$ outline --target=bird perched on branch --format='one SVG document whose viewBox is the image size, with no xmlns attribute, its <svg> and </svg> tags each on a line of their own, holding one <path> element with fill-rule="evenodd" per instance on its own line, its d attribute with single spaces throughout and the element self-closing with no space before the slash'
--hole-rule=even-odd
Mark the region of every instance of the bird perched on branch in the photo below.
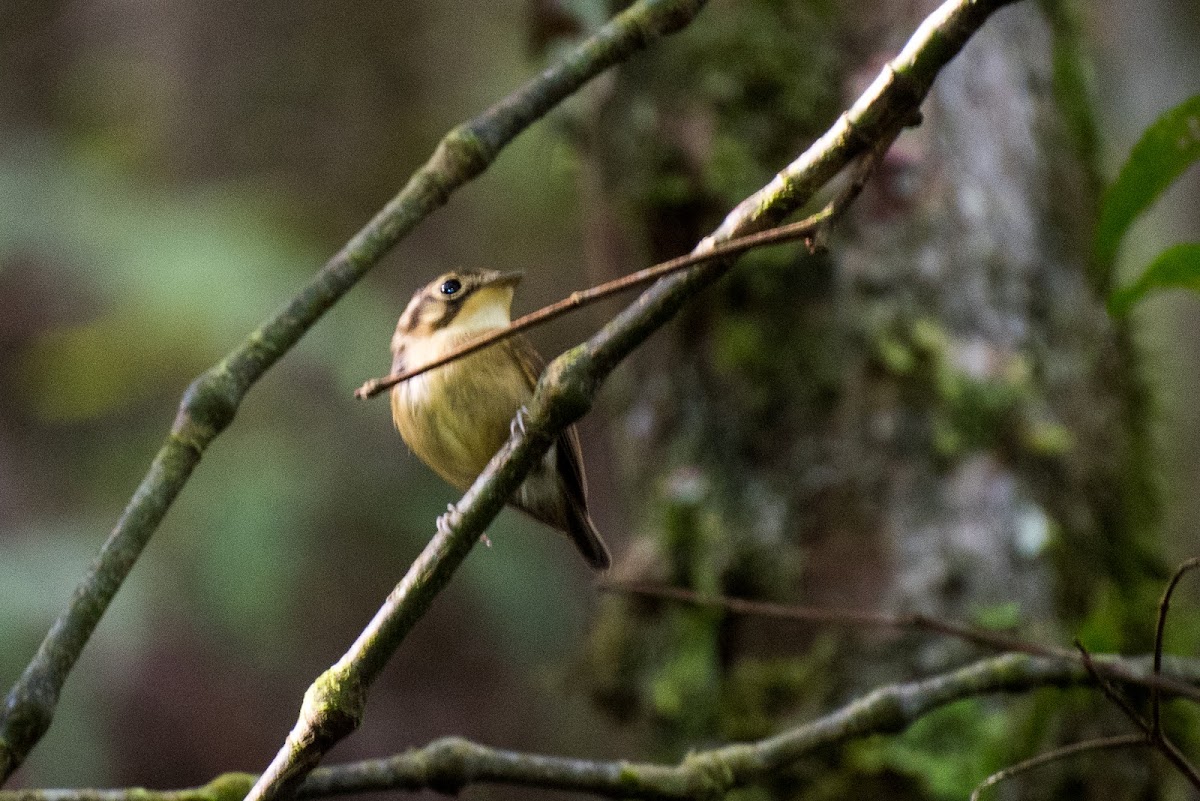
<svg viewBox="0 0 1200 801">
<path fill-rule="evenodd" d="M 517 335 L 395 385 L 390 396 L 394 424 L 412 452 L 458 490 L 467 490 L 509 436 L 512 424 L 520 425 L 544 363 L 526 339 Z M 429 363 L 480 334 L 509 325 L 514 290 L 522 274 L 491 271 L 459 271 L 444 274 L 416 292 L 400 318 L 392 340 L 393 374 Z M 573 426 L 566 428 L 508 502 L 539 521 L 566 533 L 593 569 L 609 568 L 610 554 L 587 512 L 587 492 L 578 434 Z"/>
</svg>

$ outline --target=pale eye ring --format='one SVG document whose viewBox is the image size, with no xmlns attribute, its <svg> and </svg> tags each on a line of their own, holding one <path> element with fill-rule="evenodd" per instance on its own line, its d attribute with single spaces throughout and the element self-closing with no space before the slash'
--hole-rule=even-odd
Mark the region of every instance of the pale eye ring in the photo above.
<svg viewBox="0 0 1200 801">
<path fill-rule="evenodd" d="M 451 278 L 443 282 L 440 287 L 440 292 L 447 297 L 452 296 L 461 290 L 462 285 L 459 280 Z"/>
</svg>

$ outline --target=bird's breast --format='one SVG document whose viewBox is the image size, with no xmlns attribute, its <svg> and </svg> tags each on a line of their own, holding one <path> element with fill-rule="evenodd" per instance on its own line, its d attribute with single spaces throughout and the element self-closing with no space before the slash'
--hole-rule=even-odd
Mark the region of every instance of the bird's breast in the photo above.
<svg viewBox="0 0 1200 801">
<path fill-rule="evenodd" d="M 452 485 L 464 490 L 470 485 L 509 436 L 509 425 L 518 408 L 527 403 L 533 395 L 529 380 L 513 353 L 502 342 L 482 351 L 417 376 L 396 386 L 392 393 L 393 420 L 402 437 L 415 454 Z M 430 360 L 438 354 L 415 353 L 406 348 L 406 355 L 414 365 Z"/>
</svg>

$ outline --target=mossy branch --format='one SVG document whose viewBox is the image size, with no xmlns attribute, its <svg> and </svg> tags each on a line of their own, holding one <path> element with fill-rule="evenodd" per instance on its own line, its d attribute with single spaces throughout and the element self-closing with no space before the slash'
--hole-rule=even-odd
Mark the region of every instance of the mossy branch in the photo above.
<svg viewBox="0 0 1200 801">
<path fill-rule="evenodd" d="M 650 799 L 718 799 L 730 790 L 760 783 L 809 754 L 868 736 L 899 733 L 929 713 L 962 699 L 996 693 L 1018 693 L 1044 687 L 1087 686 L 1096 678 L 1077 661 L 1006 653 L 931 678 L 883 686 L 826 715 L 755 742 L 735 744 L 692 753 L 675 765 L 592 760 L 524 753 L 484 746 L 461 738 L 442 739 L 388 758 L 358 762 L 314 770 L 296 792 L 299 798 L 316 799 L 363 792 L 429 789 L 454 795 L 471 785 L 492 784 L 571 791 L 611 798 Z M 0 791 L 0 801 L 241 801 L 255 779 L 251 774 L 230 772 L 201 787 L 171 791 L 136 789 L 100 790 L 34 790 Z M 1153 672 L 1153 656 L 1135 658 L 1093 657 L 1098 663 L 1137 678 L 1149 679 Z M 1170 659 L 1166 673 L 1177 682 L 1200 683 L 1200 660 Z"/>
<path fill-rule="evenodd" d="M 307 285 L 227 356 L 196 379 L 184 393 L 175 422 L 142 481 L 63 612 L 53 624 L 34 657 L 10 691 L 0 715 L 0 783 L 12 774 L 50 726 L 62 687 L 98 623 L 209 444 L 229 425 L 246 393 L 263 374 L 301 338 L 359 279 L 431 212 L 445 204 L 454 191 L 484 171 L 515 136 L 599 74 L 655 41 L 686 26 L 701 10 L 706 0 L 640 0 L 589 37 L 559 62 L 475 118 L 449 131 L 427 162 L 412 175 L 404 189 L 315 274 Z"/>
<path fill-rule="evenodd" d="M 555 359 L 541 376 L 524 433 L 517 430 L 447 517 L 447 525 L 437 533 L 355 643 L 306 693 L 299 717 L 284 744 L 247 796 L 248 801 L 291 797 L 327 751 L 360 724 L 366 689 L 466 556 L 483 531 L 563 429 L 587 412 L 601 383 L 629 353 L 665 323 L 692 297 L 729 269 L 729 261 L 707 262 L 660 280 L 586 342 Z M 758 192 L 739 204 L 694 252 L 706 252 L 718 244 L 769 228 L 808 202 L 816 192 L 860 154 L 894 140 L 902 128 L 919 118 L 919 107 L 937 75 L 992 13 L 1013 0 L 949 0 L 925 20 L 897 57 L 890 62 L 863 95 L 820 139 Z"/>
</svg>

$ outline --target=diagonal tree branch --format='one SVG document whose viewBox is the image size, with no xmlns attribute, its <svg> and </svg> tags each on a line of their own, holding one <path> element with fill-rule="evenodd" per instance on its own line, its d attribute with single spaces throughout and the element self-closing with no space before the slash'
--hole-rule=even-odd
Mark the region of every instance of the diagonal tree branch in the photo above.
<svg viewBox="0 0 1200 801">
<path fill-rule="evenodd" d="M 307 690 L 296 722 L 278 753 L 247 795 L 248 801 L 290 797 L 329 749 L 359 726 L 369 685 L 472 548 L 481 533 L 564 428 L 587 412 L 601 383 L 631 351 L 674 316 L 687 301 L 729 269 L 728 260 L 702 264 L 660 280 L 586 342 L 555 359 L 541 376 L 525 430 L 515 432 L 447 517 L 447 525 L 435 535 L 350 649 Z M 954 57 L 990 14 L 1013 0 L 948 0 L 924 21 L 900 53 L 847 112 L 804 153 L 761 190 L 738 205 L 715 232 L 698 245 L 695 252 L 706 252 L 718 244 L 769 228 L 806 203 L 814 193 L 863 151 L 894 139 L 905 125 L 917 118 L 918 108 L 940 70 Z"/>
<path fill-rule="evenodd" d="M 1087 686 L 1097 678 L 1077 661 L 1010 654 L 985 659 L 938 676 L 883 686 L 835 711 L 762 740 L 694 752 L 675 765 L 591 760 L 517 752 L 489 747 L 460 738 L 445 738 L 391 757 L 315 769 L 296 793 L 305 800 L 365 792 L 428 789 L 455 795 L 470 785 L 493 784 L 572 791 L 610 798 L 651 799 L 718 798 L 732 789 L 757 784 L 812 752 L 872 735 L 898 733 L 933 711 L 965 698 L 996 693 L 1017 693 L 1043 687 Z M 32 790 L 0 791 L 0 801 L 240 801 L 256 777 L 249 774 L 230 772 L 201 787 L 171 791 L 136 789 L 94 790 Z M 1153 658 L 1097 657 L 1099 665 L 1121 665 L 1125 674 L 1145 680 L 1153 675 Z M 1200 683 L 1200 660 L 1170 659 L 1167 673 L 1178 683 Z"/>
<path fill-rule="evenodd" d="M 101 550 L 78 585 L 67 608 L 55 621 L 34 657 L 10 691 L 0 714 L 0 782 L 8 778 L 50 726 L 59 696 L 69 674 L 106 609 L 210 443 L 228 426 L 247 391 L 316 321 L 400 240 L 434 210 L 445 204 L 455 190 L 484 171 L 515 136 L 599 74 L 662 37 L 682 29 L 698 14 L 707 0 L 641 0 L 609 22 L 557 63 L 476 117 L 447 133 L 427 162 L 413 174 L 401 192 L 316 273 L 307 285 L 227 356 L 196 379 L 185 392 L 169 435 Z"/>
</svg>

